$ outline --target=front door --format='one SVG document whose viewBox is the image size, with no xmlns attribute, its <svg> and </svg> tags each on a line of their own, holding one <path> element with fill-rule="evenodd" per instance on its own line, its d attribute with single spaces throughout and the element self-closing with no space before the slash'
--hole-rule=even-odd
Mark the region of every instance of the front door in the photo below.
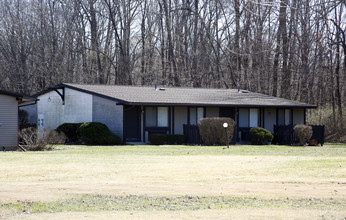
<svg viewBox="0 0 346 220">
<path fill-rule="evenodd" d="M 230 107 L 220 107 L 220 109 L 219 116 L 222 117 L 228 117 L 233 119 L 234 121 L 235 119 L 235 109 Z"/>
<path fill-rule="evenodd" d="M 220 107 L 220 109 L 219 116 L 221 117 L 225 117 L 232 118 L 235 122 L 235 108 L 229 107 Z M 233 139 L 231 141 L 232 144 L 235 144 L 236 143 L 237 135 L 236 137 L 237 133 L 237 126 L 235 126 L 234 129 Z"/>
<path fill-rule="evenodd" d="M 125 141 L 141 141 L 141 110 L 139 106 L 124 106 L 124 135 Z"/>
</svg>

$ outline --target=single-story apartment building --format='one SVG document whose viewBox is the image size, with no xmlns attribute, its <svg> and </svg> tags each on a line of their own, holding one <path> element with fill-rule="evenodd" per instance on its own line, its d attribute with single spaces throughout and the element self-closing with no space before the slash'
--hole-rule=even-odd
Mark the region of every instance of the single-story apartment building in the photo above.
<svg viewBox="0 0 346 220">
<path fill-rule="evenodd" d="M 93 122 L 100 122 L 106 124 L 112 132 L 121 137 L 124 142 L 148 142 L 149 133 L 183 134 L 183 124 L 197 124 L 200 119 L 206 117 L 229 117 L 234 119 L 236 123 L 236 139 L 241 138 L 242 131 L 252 127 L 262 127 L 273 132 L 273 125 L 288 125 L 306 123 L 306 108 L 316 108 L 316 106 L 309 104 L 242 90 L 234 89 L 184 88 L 163 88 L 136 86 L 98 85 L 92 85 L 64 83 L 39 93 L 35 97 L 41 100 L 36 105 L 37 120 L 39 129 L 54 129 L 64 123 Z"/>
<path fill-rule="evenodd" d="M 0 150 L 13 150 L 17 148 L 18 144 L 18 130 L 19 126 L 18 115 L 18 105 L 23 102 L 32 101 L 36 103 L 37 99 L 27 96 L 25 96 L 9 92 L 4 91 L 0 91 Z"/>
</svg>

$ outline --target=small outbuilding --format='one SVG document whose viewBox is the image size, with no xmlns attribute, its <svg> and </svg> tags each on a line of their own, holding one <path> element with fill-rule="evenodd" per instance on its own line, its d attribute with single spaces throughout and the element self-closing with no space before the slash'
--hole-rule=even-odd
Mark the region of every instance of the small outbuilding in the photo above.
<svg viewBox="0 0 346 220">
<path fill-rule="evenodd" d="M 18 116 L 18 104 L 28 101 L 37 101 L 37 99 L 27 96 L 20 95 L 0 90 L 0 150 L 13 150 L 17 148 L 18 144 L 18 129 L 19 125 Z"/>
</svg>

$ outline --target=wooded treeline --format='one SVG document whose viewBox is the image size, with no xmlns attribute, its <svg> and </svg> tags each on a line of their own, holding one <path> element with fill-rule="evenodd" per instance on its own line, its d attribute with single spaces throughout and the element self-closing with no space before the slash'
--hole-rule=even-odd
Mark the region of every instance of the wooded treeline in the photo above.
<svg viewBox="0 0 346 220">
<path fill-rule="evenodd" d="M 240 88 L 267 94 L 320 105 L 331 104 L 336 112 L 335 117 L 343 115 L 342 106 L 345 98 L 346 68 L 346 3 L 342 0 L 194 0 L 9 0 L 0 0 L 0 88 L 21 93 L 32 94 L 62 82 L 131 85 L 154 85 L 194 87 Z"/>
</svg>

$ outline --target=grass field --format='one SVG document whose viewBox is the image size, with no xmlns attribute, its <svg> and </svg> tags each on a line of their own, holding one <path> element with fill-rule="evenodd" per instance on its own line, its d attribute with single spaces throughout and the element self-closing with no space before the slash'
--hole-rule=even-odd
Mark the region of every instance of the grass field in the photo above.
<svg viewBox="0 0 346 220">
<path fill-rule="evenodd" d="M 58 146 L 57 150 L 48 152 L 0 152 L 0 218 L 13 219 L 136 219 L 189 219 L 193 218 L 204 219 L 285 219 L 289 218 L 300 219 L 346 219 L 346 145 L 337 144 L 319 147 L 257 146 L 230 146 L 230 150 L 222 147 L 178 146 Z"/>
</svg>

